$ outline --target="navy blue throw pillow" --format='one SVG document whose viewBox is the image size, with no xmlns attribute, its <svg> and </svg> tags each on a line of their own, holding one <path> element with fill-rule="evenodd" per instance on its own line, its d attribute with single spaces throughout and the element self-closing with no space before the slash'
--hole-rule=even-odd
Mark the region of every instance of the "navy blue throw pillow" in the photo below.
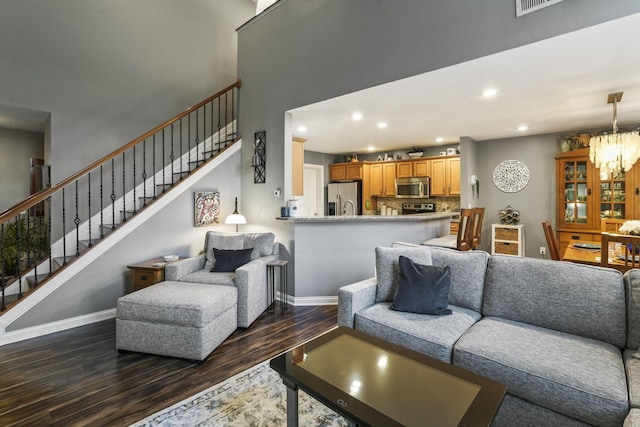
<svg viewBox="0 0 640 427">
<path fill-rule="evenodd" d="M 450 268 L 418 264 L 406 257 L 399 256 L 399 278 L 394 300 L 390 308 L 397 311 L 434 315 L 449 315 L 453 312 L 448 308 L 448 297 L 451 280 Z"/>
<path fill-rule="evenodd" d="M 234 250 L 227 250 L 212 248 L 215 262 L 211 272 L 234 272 L 239 267 L 251 261 L 251 255 L 253 248 Z"/>
</svg>

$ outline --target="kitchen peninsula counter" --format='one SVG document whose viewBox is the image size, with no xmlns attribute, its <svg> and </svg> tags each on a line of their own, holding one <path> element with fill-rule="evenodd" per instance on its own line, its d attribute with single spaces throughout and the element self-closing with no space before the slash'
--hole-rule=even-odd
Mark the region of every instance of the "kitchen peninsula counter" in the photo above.
<svg viewBox="0 0 640 427">
<path fill-rule="evenodd" d="M 389 246 L 394 242 L 403 242 L 419 244 L 431 238 L 449 234 L 450 221 L 458 212 L 437 212 L 423 214 L 382 216 L 378 215 L 344 216 L 287 217 L 278 219 L 285 227 L 292 227 L 293 237 L 289 259 L 290 263 L 289 288 L 294 290 L 292 297 L 294 304 L 308 305 L 337 303 L 337 295 L 339 287 L 375 276 L 375 248 L 379 246 Z"/>
<path fill-rule="evenodd" d="M 278 217 L 277 220 L 299 223 L 360 223 L 383 222 L 420 222 L 441 219 L 449 219 L 460 215 L 456 212 L 437 212 L 431 213 L 405 215 L 365 215 L 351 216 L 347 215 L 343 216 L 323 216 L 301 217 Z"/>
</svg>

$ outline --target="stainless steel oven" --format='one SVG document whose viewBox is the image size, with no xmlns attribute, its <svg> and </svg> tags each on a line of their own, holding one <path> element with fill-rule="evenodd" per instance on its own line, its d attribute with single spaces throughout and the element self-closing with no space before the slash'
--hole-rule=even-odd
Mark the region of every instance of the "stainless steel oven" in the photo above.
<svg viewBox="0 0 640 427">
<path fill-rule="evenodd" d="M 395 181 L 396 198 L 429 198 L 429 177 L 422 177 L 418 178 L 397 178 Z"/>
</svg>

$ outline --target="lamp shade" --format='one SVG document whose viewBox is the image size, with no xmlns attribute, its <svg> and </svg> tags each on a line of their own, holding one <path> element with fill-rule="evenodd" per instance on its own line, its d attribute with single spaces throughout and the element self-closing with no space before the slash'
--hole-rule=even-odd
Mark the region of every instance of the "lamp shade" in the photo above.
<svg viewBox="0 0 640 427">
<path fill-rule="evenodd" d="M 238 224 L 246 224 L 246 218 L 238 212 L 237 203 L 237 196 L 235 199 L 235 207 L 234 211 L 231 215 L 227 216 L 225 220 L 225 224 L 235 224 L 236 226 L 236 232 L 238 229 Z"/>
</svg>

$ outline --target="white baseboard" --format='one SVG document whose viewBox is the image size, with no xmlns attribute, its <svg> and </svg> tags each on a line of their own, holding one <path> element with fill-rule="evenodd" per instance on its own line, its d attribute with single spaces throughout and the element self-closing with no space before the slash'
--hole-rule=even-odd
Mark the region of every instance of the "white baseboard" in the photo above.
<svg viewBox="0 0 640 427">
<path fill-rule="evenodd" d="M 89 314 L 36 326 L 13 331 L 5 332 L 0 338 L 0 346 L 46 335 L 57 332 L 59 332 L 81 326 L 87 325 L 101 321 L 111 319 L 116 317 L 116 309 L 115 308 Z"/>
<path fill-rule="evenodd" d="M 338 296 L 326 296 L 304 297 L 297 297 L 287 296 L 287 302 L 292 305 L 297 306 L 311 306 L 334 305 L 338 304 Z"/>
</svg>

